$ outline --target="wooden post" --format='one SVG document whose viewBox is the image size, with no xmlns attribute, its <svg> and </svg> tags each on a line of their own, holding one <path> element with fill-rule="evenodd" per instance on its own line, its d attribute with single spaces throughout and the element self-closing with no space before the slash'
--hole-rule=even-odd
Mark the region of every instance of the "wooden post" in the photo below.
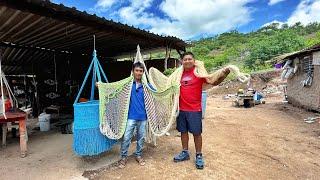
<svg viewBox="0 0 320 180">
<path fill-rule="evenodd" d="M 182 51 L 182 52 L 178 49 L 176 49 L 176 50 L 180 56 L 180 58 L 185 51 Z"/>
<path fill-rule="evenodd" d="M 182 56 L 183 52 L 180 51 L 179 49 L 176 49 L 177 52 L 177 51 L 180 57 L 180 59 L 179 60 L 180 62 L 178 66 L 180 66 L 181 65 L 181 56 Z M 186 52 L 184 51 L 184 52 Z"/>
<path fill-rule="evenodd" d="M 166 50 L 165 63 L 165 67 L 164 65 L 165 69 L 166 71 L 168 67 L 168 60 L 171 56 L 171 47 L 170 49 L 167 45 Z"/>
<path fill-rule="evenodd" d="M 175 66 L 173 67 L 177 68 L 177 60 L 175 58 L 174 63 L 175 61 Z"/>
<path fill-rule="evenodd" d="M 164 65 L 164 69 L 167 70 L 168 66 L 167 68 L 167 64 L 168 62 L 167 63 L 169 55 L 168 49 L 168 46 L 166 46 L 166 52 Z"/>
<path fill-rule="evenodd" d="M 23 118 L 19 119 L 19 127 L 20 143 L 20 150 L 21 156 L 22 158 L 27 156 L 27 142 L 28 138 L 26 126 L 26 118 L 28 117 L 21 117 Z"/>
<path fill-rule="evenodd" d="M 7 123 L 2 123 L 2 146 L 5 147 L 6 146 L 6 142 L 7 130 Z"/>
</svg>

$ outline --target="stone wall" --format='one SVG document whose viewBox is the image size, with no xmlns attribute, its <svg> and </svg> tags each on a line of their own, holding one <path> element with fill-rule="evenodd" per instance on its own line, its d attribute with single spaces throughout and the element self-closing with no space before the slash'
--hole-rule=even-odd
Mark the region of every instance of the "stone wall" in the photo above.
<svg viewBox="0 0 320 180">
<path fill-rule="evenodd" d="M 306 77 L 306 73 L 302 71 L 302 68 L 300 64 L 299 70 L 295 76 L 291 79 L 288 80 L 288 89 L 287 93 L 288 97 L 288 101 L 292 104 L 296 106 L 299 106 L 307 109 L 312 110 L 320 111 L 320 66 L 315 64 L 314 69 L 314 76 L 312 86 L 308 87 L 303 87 L 302 83 L 300 82 L 307 78 Z"/>
</svg>

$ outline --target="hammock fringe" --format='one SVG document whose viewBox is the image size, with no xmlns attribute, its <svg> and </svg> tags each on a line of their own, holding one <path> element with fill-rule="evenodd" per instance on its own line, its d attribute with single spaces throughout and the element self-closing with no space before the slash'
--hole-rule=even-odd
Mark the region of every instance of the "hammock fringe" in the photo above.
<svg viewBox="0 0 320 180">
<path fill-rule="evenodd" d="M 74 133 L 74 138 L 78 140 L 74 142 L 74 150 L 78 156 L 90 156 L 97 155 L 106 151 L 110 150 L 117 142 L 116 140 L 111 140 L 109 139 L 100 132 L 100 128 L 98 126 L 97 128 L 77 129 Z"/>
</svg>

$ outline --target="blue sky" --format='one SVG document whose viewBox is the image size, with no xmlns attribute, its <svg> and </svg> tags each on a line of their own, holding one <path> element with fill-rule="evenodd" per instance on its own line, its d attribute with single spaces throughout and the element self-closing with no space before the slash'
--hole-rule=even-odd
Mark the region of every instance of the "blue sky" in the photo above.
<svg viewBox="0 0 320 180">
<path fill-rule="evenodd" d="M 271 22 L 285 23 L 292 25 L 297 22 L 301 22 L 305 25 L 312 22 L 320 22 L 320 0 L 84 0 L 50 0 L 58 4 L 62 3 L 66 6 L 75 7 L 80 10 L 126 24 L 145 29 L 158 34 L 176 36 L 185 40 L 192 40 L 204 37 L 208 37 L 232 30 L 237 30 L 244 33 L 254 31 Z"/>
</svg>

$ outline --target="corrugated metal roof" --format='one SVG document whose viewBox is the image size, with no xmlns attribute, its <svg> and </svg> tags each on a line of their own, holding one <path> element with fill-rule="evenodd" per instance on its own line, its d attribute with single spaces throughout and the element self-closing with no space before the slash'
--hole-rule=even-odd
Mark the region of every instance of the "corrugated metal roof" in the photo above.
<svg viewBox="0 0 320 180">
<path fill-rule="evenodd" d="M 313 46 L 302 50 L 289 53 L 284 54 L 276 57 L 274 59 L 273 57 L 273 62 L 280 63 L 282 63 L 286 61 L 286 59 L 294 58 L 302 54 L 303 54 L 316 51 L 320 51 L 320 44 L 317 44 Z"/>
<path fill-rule="evenodd" d="M 52 3 L 50 1 L 36 0 L 0 0 L 0 45 L 6 47 L 3 53 L 3 64 L 6 71 L 14 71 L 27 65 L 32 61 L 39 61 L 45 59 L 49 52 L 68 52 L 86 54 L 91 54 L 93 47 L 93 35 L 96 35 L 96 48 L 101 56 L 107 57 L 111 57 L 128 52 L 133 52 L 136 48 L 138 43 L 142 49 L 154 49 L 169 46 L 175 49 L 184 50 L 187 45 L 183 40 L 170 36 L 162 36 L 130 26 L 102 18 L 75 9 Z"/>
</svg>

